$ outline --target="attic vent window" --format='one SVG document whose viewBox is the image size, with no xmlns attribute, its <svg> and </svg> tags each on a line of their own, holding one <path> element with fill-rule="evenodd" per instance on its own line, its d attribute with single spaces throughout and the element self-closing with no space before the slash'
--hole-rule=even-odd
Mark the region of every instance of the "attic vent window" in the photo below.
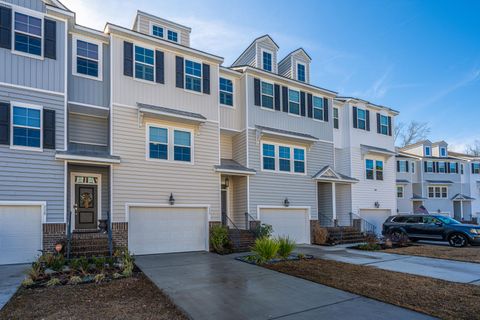
<svg viewBox="0 0 480 320">
<path fill-rule="evenodd" d="M 304 82 L 306 81 L 306 74 L 305 65 L 303 64 L 298 63 L 297 66 L 297 80 Z"/>
</svg>

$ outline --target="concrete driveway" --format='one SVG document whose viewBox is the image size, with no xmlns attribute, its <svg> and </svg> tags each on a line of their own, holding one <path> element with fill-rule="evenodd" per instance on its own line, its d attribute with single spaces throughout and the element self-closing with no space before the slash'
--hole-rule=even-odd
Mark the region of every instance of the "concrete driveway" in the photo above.
<svg viewBox="0 0 480 320">
<path fill-rule="evenodd" d="M 160 289 L 170 297 L 177 306 L 194 319 L 317 319 L 322 318 L 361 319 L 432 319 L 425 315 L 332 288 L 235 260 L 232 255 L 222 256 L 205 252 L 166 254 L 136 257 L 136 264 Z"/>
<path fill-rule="evenodd" d="M 0 310 L 6 304 L 15 293 L 21 284 L 21 283 L 25 277 L 25 272 L 28 270 L 29 266 L 28 264 L 19 264 L 15 265 L 0 265 Z"/>
<path fill-rule="evenodd" d="M 297 247 L 296 251 L 312 255 L 318 258 L 334 260 L 353 264 L 373 266 L 382 269 L 430 277 L 454 282 L 475 284 L 480 286 L 480 264 L 424 257 L 403 255 L 380 252 L 364 251 L 349 249 L 345 246 L 338 246 L 332 247 L 309 245 L 302 245 Z"/>
</svg>

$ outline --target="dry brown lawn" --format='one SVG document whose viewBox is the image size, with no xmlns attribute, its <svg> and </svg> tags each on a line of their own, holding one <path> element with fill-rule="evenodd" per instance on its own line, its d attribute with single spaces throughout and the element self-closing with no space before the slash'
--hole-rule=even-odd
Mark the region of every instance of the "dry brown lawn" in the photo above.
<svg viewBox="0 0 480 320">
<path fill-rule="evenodd" d="M 384 270 L 369 266 L 356 265 L 327 260 L 315 259 L 311 260 L 292 261 L 277 263 L 264 266 L 270 269 L 360 295 L 444 319 L 478 319 L 480 314 L 480 286 L 456 283 L 425 277 Z"/>
<path fill-rule="evenodd" d="M 456 248 L 447 246 L 418 244 L 412 246 L 400 248 L 387 249 L 383 251 L 385 252 L 399 254 L 429 257 L 437 258 L 460 261 L 469 262 L 480 263 L 480 247 L 475 247 L 473 246 L 460 248 Z"/>
<path fill-rule="evenodd" d="M 116 280 L 108 283 L 98 284 L 93 283 L 73 286 L 71 285 L 46 288 L 28 289 L 20 289 L 0 312 L 0 319 L 80 319 L 84 320 L 93 319 L 188 319 L 185 315 L 151 282 L 142 274 L 138 274 L 134 277 Z"/>
</svg>

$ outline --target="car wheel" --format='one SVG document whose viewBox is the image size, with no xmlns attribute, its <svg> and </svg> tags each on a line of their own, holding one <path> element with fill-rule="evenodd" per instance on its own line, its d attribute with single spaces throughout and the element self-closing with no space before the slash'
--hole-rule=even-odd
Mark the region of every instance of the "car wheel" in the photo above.
<svg viewBox="0 0 480 320">
<path fill-rule="evenodd" d="M 456 233 L 457 234 L 450 235 L 448 239 L 450 246 L 455 247 L 463 247 L 467 245 L 468 243 L 468 239 L 464 235 Z"/>
<path fill-rule="evenodd" d="M 405 238 L 406 236 L 406 235 L 403 231 L 399 230 L 393 230 L 390 234 L 390 239 L 394 242 L 398 242 Z"/>
</svg>

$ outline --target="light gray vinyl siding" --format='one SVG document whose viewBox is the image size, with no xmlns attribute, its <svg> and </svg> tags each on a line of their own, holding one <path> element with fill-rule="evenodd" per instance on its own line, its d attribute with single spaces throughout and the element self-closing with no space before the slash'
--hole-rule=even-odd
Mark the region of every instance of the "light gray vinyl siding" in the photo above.
<svg viewBox="0 0 480 320">
<path fill-rule="evenodd" d="M 0 48 L 0 64 L 1 68 L 0 77 L 0 82 L 29 87 L 45 90 L 59 92 L 64 92 L 65 72 L 65 59 L 64 55 L 65 49 L 65 24 L 57 19 L 57 40 L 56 38 L 57 51 L 56 60 L 47 58 L 41 59 L 28 57 L 13 53 L 11 50 Z"/>
<path fill-rule="evenodd" d="M 245 228 L 245 212 L 247 212 L 247 177 L 235 176 L 230 176 L 233 181 L 233 215 L 232 215 L 234 223 L 240 228 Z"/>
<path fill-rule="evenodd" d="M 15 150 L 6 145 L 0 145 L 0 154 L 0 196 L 0 201 L 46 201 L 47 222 L 64 222 L 64 162 L 55 160 L 55 150 L 44 149 L 42 152 L 34 151 Z M 56 149 L 63 149 L 64 143 L 64 104 L 62 96 L 53 95 L 25 90 L 7 88 L 0 86 L 0 101 L 5 102 L 15 101 L 30 104 L 40 105 L 46 108 L 56 110 Z"/>
<path fill-rule="evenodd" d="M 248 82 L 249 98 L 248 109 L 249 127 L 252 128 L 256 125 L 273 128 L 276 128 L 300 133 L 309 134 L 322 140 L 333 141 L 332 101 L 330 98 L 329 106 L 329 121 L 327 122 L 315 120 L 311 118 L 294 115 L 281 111 L 272 111 L 268 109 L 267 110 L 254 105 L 254 81 L 252 76 L 248 76 Z M 290 89 L 300 90 L 298 88 L 290 87 Z"/>
<path fill-rule="evenodd" d="M 101 174 L 101 187 L 99 187 L 99 191 L 101 188 L 101 207 L 102 219 L 107 219 L 107 211 L 110 210 L 110 196 L 109 167 L 99 167 L 83 165 L 68 165 L 67 186 L 67 212 L 72 212 L 71 191 L 71 173 L 97 174 Z"/>
<path fill-rule="evenodd" d="M 293 64 L 291 68 L 292 72 L 291 77 L 293 79 L 297 79 L 297 63 L 300 63 L 305 65 L 305 82 L 308 83 L 310 82 L 310 62 L 306 60 L 303 53 L 302 52 L 298 52 L 293 55 L 292 56 Z"/>
<path fill-rule="evenodd" d="M 185 46 L 190 46 L 190 36 L 189 32 L 183 29 L 179 28 L 173 24 L 166 22 L 168 21 L 155 19 L 152 17 L 146 16 L 139 12 L 138 16 L 136 28 L 137 28 L 136 32 L 137 31 L 145 34 L 152 35 L 152 32 L 150 22 L 152 22 L 152 24 L 164 27 L 164 39 L 167 39 L 167 29 L 177 32 L 180 39 L 179 43 Z"/>
<path fill-rule="evenodd" d="M 317 219 L 316 187 L 316 183 L 311 177 L 326 165 L 333 165 L 333 143 L 317 142 L 310 147 L 312 148 L 306 148 L 306 167 L 307 171 L 306 175 L 292 174 L 274 172 L 262 171 L 261 164 L 261 144 L 257 143 L 255 130 L 249 130 L 249 154 L 250 168 L 255 169 L 258 173 L 250 178 L 250 206 L 249 211 L 255 216 L 258 205 L 269 205 L 274 206 L 283 205 L 284 198 L 288 198 L 291 206 L 311 206 L 311 211 L 312 219 Z M 292 145 L 291 141 L 285 143 Z M 277 140 L 276 143 L 281 142 Z"/>
<path fill-rule="evenodd" d="M 257 65 L 256 60 L 257 55 L 256 52 L 256 44 L 254 43 L 247 48 L 245 52 L 243 52 L 239 58 L 235 62 L 232 66 L 241 66 L 248 65 L 254 67 L 258 66 Z"/>
<path fill-rule="evenodd" d="M 232 136 L 230 135 L 221 134 L 220 137 L 220 155 L 222 159 L 232 159 L 233 157 L 232 150 Z"/>
<path fill-rule="evenodd" d="M 398 212 L 401 213 L 412 213 L 413 211 L 413 206 L 412 201 L 411 199 L 413 195 L 412 184 L 403 184 L 397 183 L 397 186 L 403 186 L 404 190 L 404 197 L 402 198 L 398 198 L 397 195 L 397 190 L 395 190 L 395 197 L 397 197 L 397 204 Z"/>
<path fill-rule="evenodd" d="M 214 172 L 214 166 L 219 164 L 219 146 L 218 124 L 211 122 L 207 122 L 198 128 L 198 132 L 192 135 L 194 148 L 193 155 L 194 164 L 150 160 L 146 160 L 146 122 L 151 123 L 164 124 L 160 119 L 144 117 L 144 124 L 139 127 L 136 109 L 131 108 L 113 106 L 113 154 L 121 157 L 121 164 L 114 166 L 113 177 L 113 221 L 125 221 L 125 202 L 168 204 L 169 195 L 173 193 L 176 204 L 210 205 L 211 220 L 220 220 L 220 184 L 219 175 Z M 170 122 L 166 124 L 179 128 L 187 127 L 186 124 Z"/>
<path fill-rule="evenodd" d="M 318 193 L 317 195 L 318 199 L 318 207 L 319 219 L 325 221 L 329 222 L 327 218 L 333 219 L 333 206 L 332 187 L 332 183 L 318 183 L 318 189 L 317 187 Z"/>
<path fill-rule="evenodd" d="M 338 172 L 348 176 L 351 176 L 351 172 L 350 153 L 350 149 L 348 148 L 335 148 L 335 170 Z"/>
<path fill-rule="evenodd" d="M 336 208 L 337 220 L 343 225 L 347 225 L 349 222 L 349 217 L 350 219 L 349 213 L 352 212 L 351 184 L 336 184 L 335 188 L 336 190 Z"/>
<path fill-rule="evenodd" d="M 291 78 L 292 73 L 291 72 L 291 60 L 290 56 L 288 56 L 280 62 L 278 66 L 278 74 L 286 77 Z"/>
<path fill-rule="evenodd" d="M 244 166 L 247 166 L 247 132 L 246 130 L 244 131 L 239 133 L 232 137 L 232 158 L 240 164 Z"/>
<path fill-rule="evenodd" d="M 224 106 L 220 106 L 220 127 L 223 128 L 237 130 L 243 130 L 245 127 L 245 82 L 243 78 L 239 79 L 234 79 L 230 77 L 226 76 L 225 77 L 233 81 L 234 88 L 233 107 Z M 220 77 L 225 76 L 221 72 Z"/>
<path fill-rule="evenodd" d="M 108 135 L 109 121 L 105 118 L 95 117 L 83 115 L 73 113 L 69 113 L 69 141 L 77 143 L 96 144 L 107 146 L 108 144 Z"/>
<path fill-rule="evenodd" d="M 102 59 L 102 81 L 87 78 L 73 75 L 73 68 L 76 68 L 76 56 L 74 52 L 72 55 L 72 35 L 69 35 L 69 50 L 68 73 L 69 74 L 68 81 L 68 100 L 71 101 L 86 104 L 100 106 L 109 107 L 110 83 L 110 50 L 108 44 L 103 44 L 102 51 L 103 55 Z"/>
<path fill-rule="evenodd" d="M 261 69 L 263 69 L 262 61 L 262 49 L 270 51 L 272 54 L 272 71 L 270 72 L 277 73 L 277 49 L 276 47 L 270 39 L 266 38 L 261 40 L 260 39 L 257 43 L 256 48 L 256 57 L 257 67 Z"/>
<path fill-rule="evenodd" d="M 12 5 L 17 5 L 25 8 L 41 12 L 45 12 L 45 6 L 44 1 L 40 0 L 4 0 L 4 2 L 14 4 Z"/>
</svg>

